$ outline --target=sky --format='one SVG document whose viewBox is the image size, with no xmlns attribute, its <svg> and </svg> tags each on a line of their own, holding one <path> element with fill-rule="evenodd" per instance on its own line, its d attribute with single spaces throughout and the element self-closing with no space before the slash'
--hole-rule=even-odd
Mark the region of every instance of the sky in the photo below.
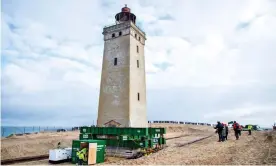
<svg viewBox="0 0 276 166">
<path fill-rule="evenodd" d="M 218 120 L 225 122 L 235 120 L 242 124 L 252 123 L 265 127 L 271 127 L 276 118 L 276 0 L 226 0 L 222 1 L 216 0 L 203 1 L 199 0 L 134 0 L 128 1 L 122 0 L 1 0 L 1 121 L 2 125 L 20 126 L 25 125 L 63 126 L 90 125 L 96 122 L 104 42 L 102 32 L 104 26 L 114 24 L 116 15 L 126 3 L 137 18 L 137 25 L 146 32 L 147 37 L 145 48 L 147 99 L 148 120 L 168 120 L 198 122 L 214 123 Z"/>
</svg>

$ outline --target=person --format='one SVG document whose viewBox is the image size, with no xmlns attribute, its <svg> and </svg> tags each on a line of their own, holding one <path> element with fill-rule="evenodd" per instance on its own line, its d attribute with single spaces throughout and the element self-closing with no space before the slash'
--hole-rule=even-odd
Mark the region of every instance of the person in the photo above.
<svg viewBox="0 0 276 166">
<path fill-rule="evenodd" d="M 251 135 L 252 125 L 248 125 L 248 129 L 249 135 Z"/>
<path fill-rule="evenodd" d="M 84 162 L 87 161 L 87 148 L 83 148 L 83 149 L 77 152 L 78 161 L 78 165 L 83 165 Z"/>
<path fill-rule="evenodd" d="M 221 141 L 224 142 L 226 137 L 226 127 L 224 123 L 222 123 L 223 128 L 222 131 L 222 137 Z"/>
<path fill-rule="evenodd" d="M 226 131 L 226 135 L 225 140 L 229 139 L 228 138 L 228 134 L 229 130 L 228 131 L 228 126 L 229 125 L 225 124 Z"/>
<path fill-rule="evenodd" d="M 219 138 L 218 142 L 221 142 L 222 140 L 222 133 L 223 127 L 221 123 L 219 122 L 221 121 L 218 121 L 216 127 L 214 128 L 218 130 L 217 131 Z"/>
<path fill-rule="evenodd" d="M 241 132 L 243 128 L 240 124 L 239 127 L 239 131 L 238 129 L 239 134 L 239 138 L 241 136 Z"/>
<path fill-rule="evenodd" d="M 235 121 L 234 120 L 233 127 L 235 134 L 236 140 L 240 139 L 239 138 L 240 132 L 240 125 Z"/>
</svg>

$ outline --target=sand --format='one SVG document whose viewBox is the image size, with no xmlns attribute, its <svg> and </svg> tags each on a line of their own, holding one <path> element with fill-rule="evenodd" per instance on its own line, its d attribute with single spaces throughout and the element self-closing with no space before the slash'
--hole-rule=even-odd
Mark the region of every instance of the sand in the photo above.
<svg viewBox="0 0 276 166">
<path fill-rule="evenodd" d="M 61 132 L 59 133 L 55 132 L 49 133 L 49 132 L 34 134 L 19 136 L 12 136 L 8 138 L 1 138 L 1 159 L 10 159 L 14 158 L 32 156 L 43 155 L 48 154 L 49 150 L 57 147 L 58 142 L 61 142 L 63 147 L 71 147 L 72 139 L 78 139 L 79 131 L 72 132 Z M 201 127 L 189 125 L 175 125 L 165 124 L 160 126 L 167 128 L 167 134 L 164 136 L 167 138 L 175 137 L 190 134 L 194 134 L 201 133 L 206 130 L 206 126 L 201 126 L 203 130 L 197 129 Z M 155 124 L 150 127 L 161 127 Z"/>
<path fill-rule="evenodd" d="M 182 147 L 178 147 L 176 143 L 170 143 L 169 147 L 166 148 L 161 151 L 154 154 L 137 159 L 133 160 L 128 160 L 111 162 L 107 164 L 114 165 L 162 165 L 166 164 L 175 165 L 185 165 L 183 164 L 196 165 L 202 164 L 207 165 L 239 165 L 244 164 L 248 165 L 259 164 L 269 164 L 276 165 L 276 134 L 273 135 L 272 140 L 269 140 L 264 132 L 254 132 L 252 136 L 248 136 L 247 133 L 243 133 L 242 137 L 237 141 L 232 133 L 231 133 L 228 141 L 224 142 L 217 142 L 217 136 L 215 135 L 212 137 L 202 141 L 186 146 Z M 173 142 L 186 142 L 182 138 L 177 140 L 173 140 Z"/>
<path fill-rule="evenodd" d="M 264 132 L 253 132 L 253 136 L 248 136 L 247 132 L 243 132 L 240 140 L 236 141 L 234 138 L 233 132 L 230 133 L 229 140 L 225 142 L 217 142 L 217 135 L 193 144 L 181 147 L 179 145 L 197 138 L 201 138 L 215 131 L 210 127 L 203 126 L 175 125 L 162 125 L 169 129 L 165 137 L 170 138 L 180 136 L 184 137 L 167 140 L 167 147 L 164 149 L 156 153 L 136 159 L 128 160 L 121 158 L 108 157 L 106 162 L 102 164 L 113 165 L 161 165 L 168 164 L 172 165 L 179 164 L 191 164 L 195 165 L 202 164 L 206 165 L 213 164 L 217 165 L 222 164 L 238 165 L 239 164 L 276 164 L 276 136 L 275 132 L 270 133 Z M 28 136 L 28 139 L 24 138 L 25 136 L 13 138 L 2 139 L 2 146 L 1 150 L 2 159 L 21 156 L 24 155 L 47 154 L 48 149 L 54 148 L 58 141 L 63 141 L 64 146 L 71 145 L 71 140 L 78 138 L 78 132 L 67 132 L 65 133 L 56 133 L 52 134 L 48 133 Z M 48 160 L 39 160 L 41 161 L 26 162 L 21 164 L 28 165 L 48 165 Z M 63 165 L 67 165 L 71 163 L 63 163 Z M 37 151 L 33 150 L 36 146 Z"/>
<path fill-rule="evenodd" d="M 79 132 L 77 131 L 73 131 L 75 132 L 49 133 L 42 133 L 34 134 L 19 136 L 14 136 L 7 138 L 1 138 L 1 160 L 23 157 L 41 155 L 43 155 L 48 154 L 49 150 L 57 147 L 58 142 L 62 142 L 61 146 L 67 147 L 71 147 L 72 140 L 74 139 L 78 139 Z"/>
</svg>

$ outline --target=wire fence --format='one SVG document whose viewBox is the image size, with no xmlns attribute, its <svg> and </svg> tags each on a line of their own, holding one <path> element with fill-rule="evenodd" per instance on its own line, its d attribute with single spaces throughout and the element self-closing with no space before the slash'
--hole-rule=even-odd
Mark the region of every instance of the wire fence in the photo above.
<svg viewBox="0 0 276 166">
<path fill-rule="evenodd" d="M 6 126 L 2 126 L 1 129 L 1 137 L 7 137 L 14 134 L 17 135 L 29 134 L 33 133 L 46 132 L 61 132 L 70 131 L 79 130 L 79 127 L 72 127 L 54 126 L 41 126 L 23 127 L 18 127 Z M 167 121 L 159 120 L 155 120 L 153 121 L 148 121 L 149 124 L 171 124 L 184 124 L 197 125 L 214 126 L 214 124 L 206 123 L 191 122 L 177 121 Z M 96 125 L 92 125 L 90 126 L 94 126 Z"/>
<path fill-rule="evenodd" d="M 6 126 L 2 126 L 1 129 L 1 137 L 7 137 L 14 134 L 17 135 L 29 134 L 33 133 L 46 132 L 61 132 L 77 130 L 80 128 L 78 127 L 71 127 L 53 126 L 40 126 L 24 127 L 20 127 Z"/>
<path fill-rule="evenodd" d="M 183 124 L 198 125 L 202 125 L 205 126 L 203 125 L 210 126 L 214 126 L 215 124 L 206 123 L 198 122 L 191 122 L 177 121 L 163 121 L 157 120 L 159 121 L 156 120 L 154 121 L 148 121 L 148 123 L 160 124 L 164 123 L 168 124 L 166 123 L 173 124 Z"/>
</svg>

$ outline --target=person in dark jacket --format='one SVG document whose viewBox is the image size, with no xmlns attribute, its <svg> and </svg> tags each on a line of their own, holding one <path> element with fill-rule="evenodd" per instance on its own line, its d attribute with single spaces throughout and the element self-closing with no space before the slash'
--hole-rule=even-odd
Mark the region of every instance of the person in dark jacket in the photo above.
<svg viewBox="0 0 276 166">
<path fill-rule="evenodd" d="M 224 142 L 226 138 L 226 125 L 223 123 L 221 123 L 223 127 L 222 132 L 222 142 Z"/>
<path fill-rule="evenodd" d="M 225 124 L 226 131 L 226 135 L 225 140 L 227 140 L 228 134 L 229 130 L 228 132 L 228 126 L 229 125 Z"/>
<path fill-rule="evenodd" d="M 218 130 L 217 131 L 219 138 L 218 142 L 221 142 L 222 140 L 222 135 L 223 125 L 219 122 L 221 121 L 218 121 L 216 127 L 214 128 Z"/>
<path fill-rule="evenodd" d="M 242 127 L 243 126 L 239 125 L 239 138 L 241 135 Z"/>
</svg>

